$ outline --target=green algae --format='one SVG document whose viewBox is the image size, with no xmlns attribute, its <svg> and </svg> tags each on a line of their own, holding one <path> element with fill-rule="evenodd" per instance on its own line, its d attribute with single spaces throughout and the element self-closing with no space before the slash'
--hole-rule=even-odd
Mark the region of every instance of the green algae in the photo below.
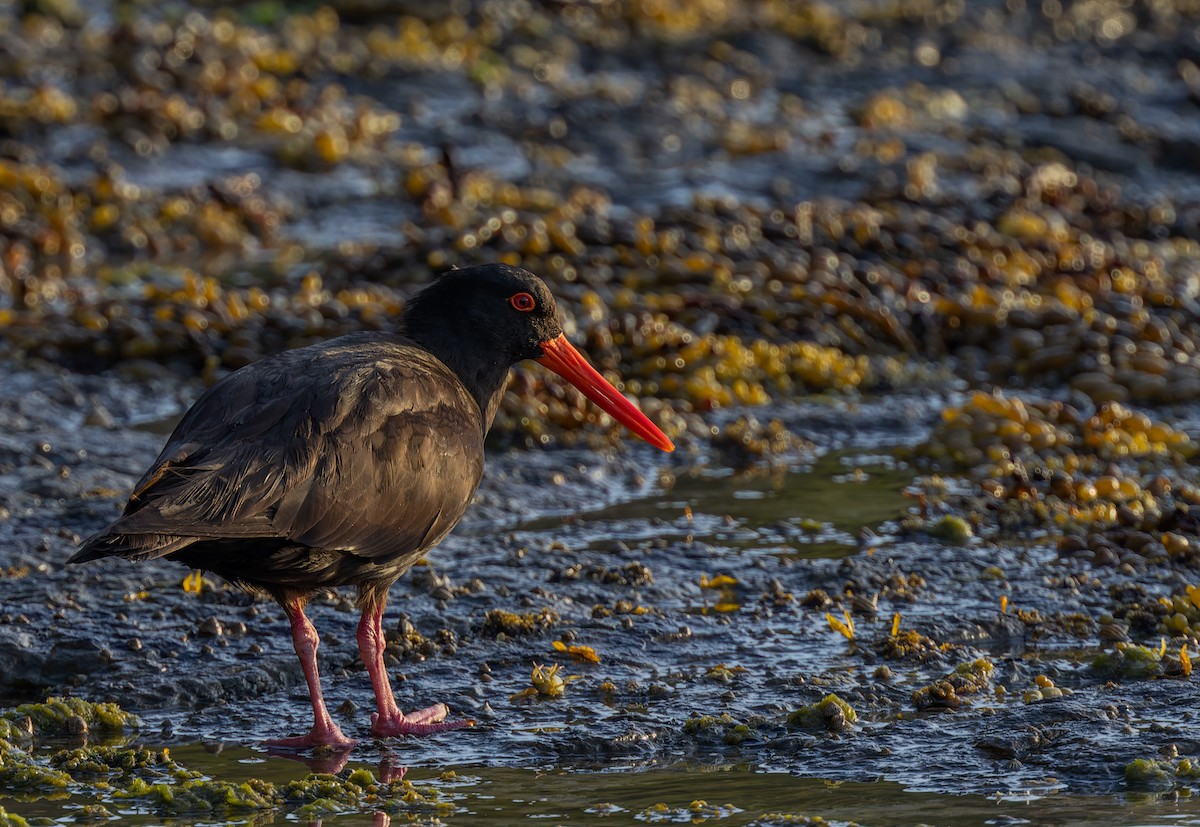
<svg viewBox="0 0 1200 827">
<path fill-rule="evenodd" d="M 120 748 L 109 746 L 101 746 L 60 750 L 50 757 L 50 764 L 74 776 L 83 775 L 109 775 L 114 774 L 127 775 L 160 776 L 169 775 L 176 780 L 183 781 L 198 778 L 200 774 L 186 769 L 171 759 L 167 749 L 152 750 L 144 747 Z"/>
<path fill-rule="evenodd" d="M 1091 665 L 1094 670 L 1106 676 L 1134 680 L 1155 678 L 1163 673 L 1162 652 L 1142 645 L 1123 643 L 1117 643 L 1112 651 L 1102 653 L 1094 658 Z"/>
<path fill-rule="evenodd" d="M 445 815 L 454 811 L 454 805 L 439 800 L 436 790 L 419 790 L 406 780 L 383 784 L 367 769 L 356 769 L 344 777 L 330 774 L 315 774 L 280 785 L 261 779 L 251 779 L 240 783 L 195 777 L 179 780 L 180 773 L 197 775 L 168 760 L 167 765 L 175 776 L 173 780 L 154 782 L 135 776 L 112 795 L 114 799 L 135 800 L 162 815 L 204 814 L 214 816 L 230 816 L 257 810 L 283 810 L 304 818 L 318 818 L 323 815 L 355 811 L 365 807 L 389 809 L 394 812 L 426 811 Z M 145 761 L 119 759 L 110 763 L 118 766 L 146 767 Z M 95 763 L 84 763 L 93 768 Z"/>
<path fill-rule="evenodd" d="M 64 772 L 47 767 L 37 761 L 25 750 L 6 741 L 0 740 L 0 789 L 13 796 L 30 797 L 40 797 L 45 794 L 63 791 L 71 782 L 71 777 Z"/>
<path fill-rule="evenodd" d="M 858 716 L 850 704 L 835 694 L 829 694 L 819 702 L 799 708 L 788 715 L 786 721 L 789 727 L 798 728 L 814 731 L 841 732 L 851 729 Z"/>
<path fill-rule="evenodd" d="M 115 703 L 94 703 L 75 697 L 66 698 L 50 697 L 45 702 L 23 704 L 2 714 L 5 719 L 14 722 L 26 717 L 30 719 L 36 732 L 45 736 L 79 735 L 96 728 L 105 733 L 114 734 L 137 729 L 140 724 L 138 717 L 122 710 Z"/>
<path fill-rule="evenodd" d="M 51 698 L 43 703 L 28 703 L 0 713 L 0 788 L 15 795 L 35 798 L 50 795 L 63 795 L 73 781 L 71 761 L 64 766 L 52 760 L 48 762 L 36 759 L 23 747 L 33 740 L 34 735 L 49 736 L 80 736 L 93 729 L 110 733 L 137 727 L 136 717 L 124 712 L 115 704 L 96 704 L 77 698 Z"/>
<path fill-rule="evenodd" d="M 718 715 L 695 715 L 684 721 L 683 728 L 684 733 L 705 742 L 720 742 L 732 745 L 741 743 L 753 735 L 752 728 L 725 711 Z"/>
<path fill-rule="evenodd" d="M 332 774 L 313 774 L 303 779 L 291 782 L 280 791 L 285 802 L 313 805 L 319 802 L 334 802 L 340 805 L 358 803 L 364 796 L 378 793 L 380 785 L 373 773 L 365 769 L 357 769 L 344 779 Z"/>
<path fill-rule="evenodd" d="M 1151 785 L 1156 786 L 1165 781 L 1169 785 L 1173 775 L 1167 762 L 1155 759 L 1135 759 L 1126 766 L 1125 774 L 1127 783 L 1134 784 L 1144 788 Z"/>
<path fill-rule="evenodd" d="M 174 814 L 194 813 L 223 814 L 280 807 L 282 800 L 271 782 L 255 779 L 239 783 L 212 780 L 194 779 L 178 784 L 164 782 L 152 784 L 141 778 L 134 778 L 125 788 L 113 793 L 115 799 L 137 799 L 161 813 Z"/>
<path fill-rule="evenodd" d="M 63 772 L 47 768 L 35 762 L 24 753 L 18 754 L 10 753 L 0 758 L 0 788 L 10 795 L 24 797 L 43 797 L 34 794 L 60 792 L 66 789 L 72 780 L 70 776 Z"/>
<path fill-rule="evenodd" d="M 946 515 L 927 525 L 926 530 L 929 535 L 935 538 L 954 545 L 966 545 L 974 535 L 971 525 L 962 517 L 953 515 Z"/>
<path fill-rule="evenodd" d="M 14 721 L 0 716 L 0 742 L 23 742 L 32 739 L 32 725 L 29 721 L 29 728 L 24 728 Z"/>
<path fill-rule="evenodd" d="M 758 715 L 749 716 L 745 721 L 737 719 L 726 713 L 718 715 L 694 715 L 683 724 L 683 732 L 698 739 L 713 742 L 719 740 L 725 744 L 734 746 L 759 737 L 762 730 L 773 723 L 766 718 Z"/>
<path fill-rule="evenodd" d="M 1125 780 L 1129 789 L 1143 791 L 1163 791 L 1192 786 L 1196 781 L 1200 781 L 1200 763 L 1189 758 L 1175 760 L 1166 758 L 1141 758 L 1130 762 L 1125 769 Z"/>
<path fill-rule="evenodd" d="M 340 813 L 349 809 L 348 805 L 332 798 L 320 798 L 301 806 L 294 811 L 293 815 L 303 818 L 318 819 L 323 816 Z"/>
<path fill-rule="evenodd" d="M 403 813 L 407 814 L 430 813 L 436 817 L 449 816 L 455 813 L 458 807 L 451 802 L 441 800 L 438 790 L 433 787 L 418 788 L 408 780 L 399 780 L 380 787 L 377 795 L 372 794 L 365 800 L 390 813 Z M 360 772 L 373 779 L 373 775 L 368 770 L 358 770 Z"/>
<path fill-rule="evenodd" d="M 93 800 L 71 813 L 76 822 L 99 822 L 113 817 L 104 803 L 129 801 L 163 816 L 200 815 L 219 818 L 238 817 L 251 812 L 271 810 L 296 813 L 299 818 L 318 818 L 324 814 L 383 808 L 396 812 L 448 815 L 456 810 L 452 803 L 440 801 L 436 789 L 420 790 L 405 780 L 383 784 L 370 770 L 358 768 L 343 775 L 315 774 L 280 785 L 255 777 L 241 782 L 211 779 L 174 761 L 167 748 L 89 746 L 58 750 L 47 757 L 38 757 L 13 741 L 33 741 L 33 733 L 57 735 L 90 731 L 120 732 L 137 725 L 137 719 L 114 704 L 92 704 L 82 700 L 53 698 L 42 704 L 28 704 L 0 713 L 0 790 L 7 796 L 35 800 L 68 796 L 70 788 L 85 779 L 94 796 L 103 793 L 105 802 Z M 0 811 L 0 827 L 26 825 L 26 819 Z"/>
<path fill-rule="evenodd" d="M 749 725 L 739 723 L 727 729 L 723 739 L 726 744 L 733 745 L 737 745 L 756 737 L 756 730 Z"/>
<path fill-rule="evenodd" d="M 10 813 L 2 807 L 0 807 L 0 827 L 29 827 L 28 821 L 22 817 L 18 815 Z"/>
<path fill-rule="evenodd" d="M 695 735 L 718 730 L 722 730 L 741 723 L 726 712 L 719 715 L 696 715 L 686 720 L 683 725 L 683 733 Z"/>
<path fill-rule="evenodd" d="M 75 811 L 74 818 L 76 823 L 86 823 L 103 822 L 108 821 L 114 818 L 114 814 L 101 804 L 86 805 Z"/>
<path fill-rule="evenodd" d="M 1169 790 L 1175 786 L 1175 775 L 1174 768 L 1170 762 L 1162 759 L 1135 759 L 1126 766 L 1125 773 L 1126 784 L 1130 789 L 1139 790 Z"/>
</svg>

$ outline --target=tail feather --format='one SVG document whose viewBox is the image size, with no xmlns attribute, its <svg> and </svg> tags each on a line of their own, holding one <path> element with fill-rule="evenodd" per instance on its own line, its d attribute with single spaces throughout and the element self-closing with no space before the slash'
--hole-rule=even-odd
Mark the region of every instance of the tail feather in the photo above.
<svg viewBox="0 0 1200 827">
<path fill-rule="evenodd" d="M 111 527 L 90 537 L 82 543 L 77 551 L 67 560 L 67 564 L 77 564 L 108 557 L 120 557 L 132 560 L 144 560 L 162 557 L 194 543 L 199 538 L 159 534 L 125 534 L 112 531 Z"/>
</svg>

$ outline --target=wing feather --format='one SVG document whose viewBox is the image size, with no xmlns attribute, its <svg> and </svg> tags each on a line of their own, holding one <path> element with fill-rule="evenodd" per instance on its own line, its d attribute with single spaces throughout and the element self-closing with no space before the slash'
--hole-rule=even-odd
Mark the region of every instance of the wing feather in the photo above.
<svg viewBox="0 0 1200 827">
<path fill-rule="evenodd" d="M 162 554 L 179 549 L 181 542 L 227 538 L 281 538 L 324 550 L 341 550 L 377 560 L 425 549 L 449 532 L 464 511 L 482 474 L 484 428 L 478 406 L 454 374 L 430 354 L 395 337 L 360 333 L 322 346 L 294 350 L 235 372 L 204 394 L 184 417 L 157 460 L 138 483 L 122 518 L 86 543 L 78 556 L 84 560 L 89 545 L 117 535 L 138 536 L 137 553 L 144 557 L 150 537 L 161 537 Z"/>
</svg>

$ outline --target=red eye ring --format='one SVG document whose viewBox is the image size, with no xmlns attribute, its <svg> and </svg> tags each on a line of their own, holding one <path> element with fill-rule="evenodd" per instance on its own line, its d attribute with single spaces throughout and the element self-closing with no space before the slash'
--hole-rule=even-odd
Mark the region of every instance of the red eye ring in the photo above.
<svg viewBox="0 0 1200 827">
<path fill-rule="evenodd" d="M 536 301 L 530 293 L 526 292 L 520 292 L 509 297 L 509 304 L 516 310 L 522 312 L 530 312 L 534 310 L 536 306 Z"/>
</svg>

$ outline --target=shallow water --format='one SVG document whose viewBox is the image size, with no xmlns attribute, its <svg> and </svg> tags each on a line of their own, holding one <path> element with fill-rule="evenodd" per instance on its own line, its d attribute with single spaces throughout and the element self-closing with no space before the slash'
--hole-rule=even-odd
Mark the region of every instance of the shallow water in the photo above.
<svg viewBox="0 0 1200 827">
<path fill-rule="evenodd" d="M 1154 796 L 1083 796 L 1066 794 L 1050 785 L 1011 796 L 951 795 L 914 791 L 897 782 L 833 782 L 795 776 L 749 763 L 711 764 L 684 762 L 665 767 L 599 771 L 539 770 L 512 767 L 426 762 L 409 769 L 405 777 L 425 793 L 432 789 L 452 808 L 438 812 L 443 824 L 505 825 L 517 822 L 589 824 L 650 823 L 715 823 L 730 825 L 788 823 L 762 818 L 771 815 L 820 817 L 835 824 L 854 823 L 879 827 L 934 824 L 952 827 L 983 825 L 1136 825 L 1174 827 L 1200 825 L 1194 802 Z M 304 778 L 310 770 L 301 763 L 250 748 L 193 744 L 171 747 L 171 758 L 209 777 L 235 783 L 259 778 L 279 785 Z M 274 823 L 252 815 L 226 819 L 200 815 L 163 816 L 99 793 L 30 802 L 0 797 L 0 807 L 34 817 L 68 820 L 77 807 L 102 801 L 126 825 L 176 825 Z M 350 808 L 307 823 L 361 825 L 372 808 Z M 377 773 L 382 764 L 357 759 L 344 766 L 347 771 L 362 767 Z M 402 813 L 396 823 L 406 823 Z"/>
<path fill-rule="evenodd" d="M 582 537 L 585 544 L 602 543 L 618 536 L 625 543 L 656 537 L 675 536 L 757 553 L 771 553 L 794 559 L 809 557 L 839 558 L 855 551 L 860 544 L 855 534 L 864 527 L 876 529 L 899 517 L 909 502 L 902 493 L 914 474 L 890 453 L 843 452 L 830 453 L 797 468 L 738 475 L 730 469 L 700 470 L 679 478 L 668 491 L 632 499 L 598 510 L 578 512 L 572 516 L 571 535 Z M 522 531 L 561 532 L 561 518 L 539 518 L 518 525 Z M 680 524 L 676 518 L 690 513 L 693 517 Z"/>
</svg>

